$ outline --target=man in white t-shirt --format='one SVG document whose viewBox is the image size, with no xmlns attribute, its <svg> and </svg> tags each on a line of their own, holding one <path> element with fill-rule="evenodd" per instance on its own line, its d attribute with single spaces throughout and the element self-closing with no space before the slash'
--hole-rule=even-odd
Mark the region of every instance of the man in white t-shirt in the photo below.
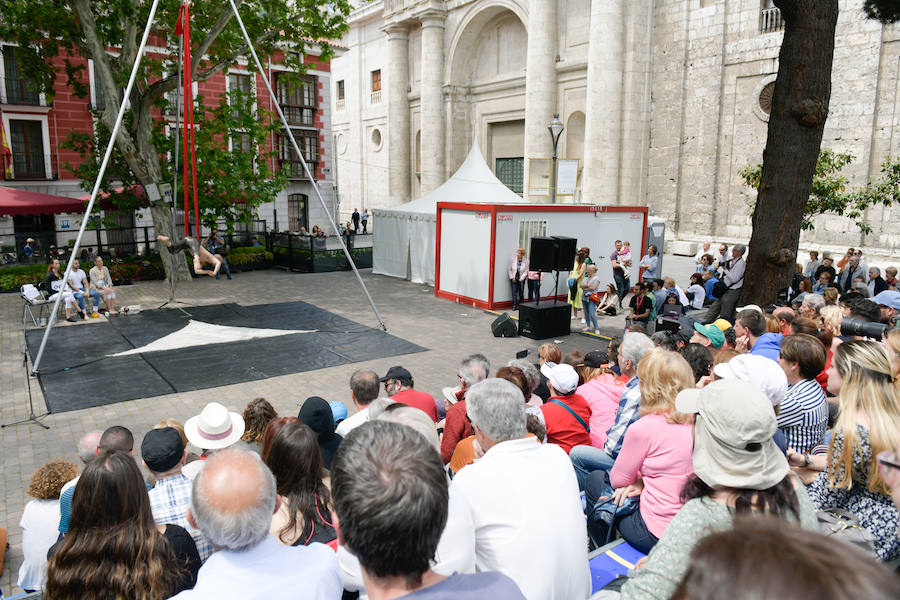
<svg viewBox="0 0 900 600">
<path fill-rule="evenodd" d="M 93 302 L 92 316 L 97 317 L 98 313 L 100 299 L 100 295 L 98 291 L 91 288 L 86 274 L 80 267 L 80 263 L 79 259 L 74 259 L 69 277 L 69 282 L 82 315 L 87 318 L 85 299 L 85 295 L 90 295 Z"/>
<path fill-rule="evenodd" d="M 712 254 L 711 248 L 711 244 L 709 241 L 705 241 L 698 250 L 694 258 L 696 263 L 700 265 L 702 256 L 708 254 Z"/>
<path fill-rule="evenodd" d="M 378 397 L 380 387 L 379 376 L 372 370 L 357 370 L 351 375 L 350 383 L 351 396 L 357 412 L 342 421 L 336 428 L 336 434 L 345 437 L 351 431 L 369 420 L 368 412 L 370 402 Z"/>
</svg>

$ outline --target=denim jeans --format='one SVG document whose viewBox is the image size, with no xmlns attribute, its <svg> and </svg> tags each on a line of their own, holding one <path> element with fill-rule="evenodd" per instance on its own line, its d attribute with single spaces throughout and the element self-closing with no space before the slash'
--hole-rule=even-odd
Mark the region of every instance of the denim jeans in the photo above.
<svg viewBox="0 0 900 600">
<path fill-rule="evenodd" d="M 228 279 L 232 278 L 229 267 L 227 259 L 223 256 L 221 256 L 221 261 L 222 265 L 220 271 L 224 271 Z M 221 274 L 217 274 L 214 279 L 219 279 Z"/>
<path fill-rule="evenodd" d="M 86 307 L 84 298 L 85 294 L 84 289 L 79 291 L 73 292 L 74 297 L 78 304 L 79 308 L 82 312 L 86 310 Z M 100 296 L 99 292 L 93 289 L 89 289 L 89 294 L 92 298 L 94 311 L 99 308 Z"/>
<path fill-rule="evenodd" d="M 513 309 L 517 308 L 519 303 L 523 302 L 523 281 L 511 279 L 510 281 L 512 296 L 513 305 Z"/>
<path fill-rule="evenodd" d="M 528 293 L 528 301 L 530 302 L 534 301 L 535 297 L 539 298 L 540 294 L 540 286 L 541 282 L 540 279 L 527 279 Z"/>
<path fill-rule="evenodd" d="M 616 460 L 603 450 L 595 447 L 583 445 L 573 447 L 569 455 L 574 467 L 579 487 L 579 490 L 585 490 L 585 483 L 588 475 L 592 472 L 598 470 L 610 471 Z"/>
<path fill-rule="evenodd" d="M 596 311 L 600 303 L 595 303 L 588 300 L 584 303 L 584 310 L 585 320 L 588 328 L 594 330 L 600 329 L 599 328 Z"/>
</svg>

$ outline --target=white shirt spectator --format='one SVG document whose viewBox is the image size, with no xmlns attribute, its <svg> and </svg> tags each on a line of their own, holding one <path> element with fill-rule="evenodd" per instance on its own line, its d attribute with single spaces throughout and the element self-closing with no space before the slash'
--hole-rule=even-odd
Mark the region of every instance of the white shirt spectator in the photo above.
<svg viewBox="0 0 900 600">
<path fill-rule="evenodd" d="M 351 431 L 369 420 L 368 412 L 369 410 L 368 405 L 354 414 L 343 420 L 336 428 L 336 433 L 344 438 Z"/>
<path fill-rule="evenodd" d="M 74 270 L 70 272 L 69 276 L 69 280 L 74 287 L 80 290 L 88 291 L 84 287 L 83 283 L 87 278 L 85 272 L 79 268 L 78 270 Z"/>
<path fill-rule="evenodd" d="M 26 505 L 19 524 L 22 529 L 22 548 L 24 560 L 19 570 L 17 584 L 21 588 L 31 590 L 42 590 L 46 579 L 47 559 L 47 552 L 59 537 L 60 503 L 58 499 L 47 499 L 43 500 L 31 500 Z"/>
<path fill-rule="evenodd" d="M 342 591 L 336 556 L 332 549 L 322 544 L 314 543 L 309 546 L 283 546 L 269 534 L 262 542 L 246 551 L 219 550 L 212 555 L 200 569 L 196 586 L 175 596 L 178 600 L 202 599 L 231 600 L 268 600 L 287 597 L 305 600 L 333 600 L 341 597 Z"/>
<path fill-rule="evenodd" d="M 685 292 L 693 294 L 693 298 L 689 303 L 689 307 L 696 309 L 702 309 L 706 294 L 704 286 L 695 283 L 688 287 L 687 291 Z"/>
<path fill-rule="evenodd" d="M 532 437 L 501 442 L 490 448 L 483 457 L 457 474 L 451 485 L 451 496 L 458 492 L 466 510 L 450 512 L 447 528 L 469 535 L 465 547 L 474 555 L 476 572 L 499 571 L 512 578 L 529 600 L 563 600 L 588 598 L 591 588 L 591 578 L 588 567 L 584 515 L 579 498 L 578 486 L 570 460 L 562 449 L 552 444 L 540 445 Z"/>
<path fill-rule="evenodd" d="M 715 253 L 711 246 L 705 249 L 701 243 L 694 258 L 696 263 L 699 263 L 703 255 L 708 254 L 714 255 Z"/>
</svg>

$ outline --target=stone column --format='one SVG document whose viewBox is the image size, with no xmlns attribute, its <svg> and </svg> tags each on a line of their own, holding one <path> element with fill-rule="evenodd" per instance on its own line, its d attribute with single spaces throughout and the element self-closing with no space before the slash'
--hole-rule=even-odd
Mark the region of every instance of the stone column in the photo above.
<svg viewBox="0 0 900 600">
<path fill-rule="evenodd" d="M 619 181 L 621 125 L 623 87 L 623 66 L 625 50 L 624 17 L 624 0 L 593 0 L 591 6 L 587 76 L 586 120 L 584 152 L 583 191 L 582 200 L 587 203 L 605 203 L 620 204 L 619 191 Z"/>
<path fill-rule="evenodd" d="M 388 41 L 387 78 L 386 84 L 388 109 L 388 196 L 390 205 L 396 205 L 411 201 L 410 122 L 408 98 L 409 76 L 408 26 L 404 24 L 394 24 L 385 29 Z"/>
<path fill-rule="evenodd" d="M 558 52 L 557 17 L 557 2 L 553 0 L 530 0 L 529 5 L 528 32 L 526 63 L 526 82 L 524 152 L 525 161 L 524 170 L 524 193 L 526 199 L 537 202 L 549 202 L 551 197 L 528 197 L 529 177 L 529 159 L 540 158 L 552 158 L 552 141 L 547 128 L 557 110 L 557 86 L 556 63 Z"/>
<path fill-rule="evenodd" d="M 443 102 L 442 91 L 444 64 L 444 26 L 445 14 L 441 12 L 429 12 L 421 15 L 422 31 L 421 100 L 421 193 L 425 194 L 439 187 L 445 180 L 444 167 L 445 163 Z"/>
</svg>

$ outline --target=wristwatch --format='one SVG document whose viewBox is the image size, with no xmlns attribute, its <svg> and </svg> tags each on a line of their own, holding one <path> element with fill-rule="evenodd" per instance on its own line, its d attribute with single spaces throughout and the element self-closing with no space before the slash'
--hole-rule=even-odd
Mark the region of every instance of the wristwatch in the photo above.
<svg viewBox="0 0 900 600">
<path fill-rule="evenodd" d="M 804 454 L 804 468 L 808 468 L 809 467 L 811 462 L 810 460 L 810 456 L 808 453 Z"/>
</svg>

